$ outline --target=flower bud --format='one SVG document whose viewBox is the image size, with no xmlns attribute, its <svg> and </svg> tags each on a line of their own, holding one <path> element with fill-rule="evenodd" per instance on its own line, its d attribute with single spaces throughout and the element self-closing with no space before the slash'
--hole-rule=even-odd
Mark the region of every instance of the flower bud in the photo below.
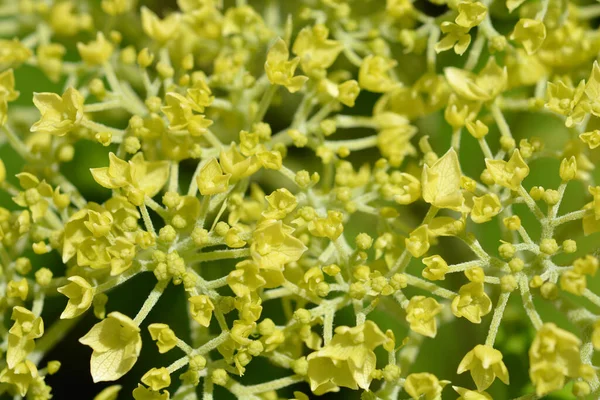
<svg viewBox="0 0 600 400">
<path fill-rule="evenodd" d="M 577 174 L 577 163 L 575 158 L 576 157 L 572 156 L 568 159 L 564 158 L 561 162 L 560 167 L 559 174 L 563 182 L 569 181 L 575 178 Z"/>
</svg>

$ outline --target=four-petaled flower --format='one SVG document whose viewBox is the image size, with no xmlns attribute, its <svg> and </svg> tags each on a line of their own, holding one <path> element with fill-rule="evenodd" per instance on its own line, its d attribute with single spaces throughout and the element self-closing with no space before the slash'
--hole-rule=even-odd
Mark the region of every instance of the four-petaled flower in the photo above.
<svg viewBox="0 0 600 400">
<path fill-rule="evenodd" d="M 509 381 L 508 370 L 502 360 L 503 356 L 501 352 L 487 345 L 477 345 L 474 349 L 468 352 L 464 357 L 458 367 L 457 373 L 460 374 L 466 371 L 470 371 L 473 379 L 477 387 L 478 391 L 484 391 L 491 385 L 497 376 L 503 382 L 508 385 Z"/>
<path fill-rule="evenodd" d="M 63 136 L 79 125 L 84 117 L 83 109 L 84 99 L 77 89 L 70 87 L 65 92 L 62 97 L 54 93 L 35 93 L 33 101 L 41 114 L 40 120 L 34 123 L 31 128 L 31 132 L 36 132 L 52 134 L 58 136 Z"/>
<path fill-rule="evenodd" d="M 127 161 L 120 159 L 112 151 L 109 155 L 109 167 L 91 168 L 92 176 L 97 183 L 106 188 L 113 189 L 121 188 L 125 190 L 130 201 L 135 205 L 142 205 L 146 196 L 151 197 L 155 196 L 162 188 L 166 183 L 169 176 L 169 163 L 166 161 L 146 161 L 142 153 L 138 153 L 131 158 L 131 160 Z"/>
<path fill-rule="evenodd" d="M 369 388 L 376 365 L 376 356 L 373 350 L 387 341 L 386 336 L 373 321 L 367 321 L 363 324 L 355 327 L 340 326 L 336 328 L 331 342 L 319 350 L 310 354 L 307 358 L 308 362 L 308 377 L 311 389 L 317 395 L 332 391 L 338 391 L 340 386 L 355 389 L 361 388 L 365 390 Z"/>
<path fill-rule="evenodd" d="M 113 381 L 118 379 L 124 375 L 131 369 L 138 359 L 142 345 L 140 330 L 136 323 L 127 316 L 119 312 L 112 312 L 102 321 L 98 323 L 84 336 L 79 340 L 79 342 L 92 348 L 93 352 L 91 357 L 90 368 L 91 374 L 94 382 L 109 381 Z"/>
</svg>

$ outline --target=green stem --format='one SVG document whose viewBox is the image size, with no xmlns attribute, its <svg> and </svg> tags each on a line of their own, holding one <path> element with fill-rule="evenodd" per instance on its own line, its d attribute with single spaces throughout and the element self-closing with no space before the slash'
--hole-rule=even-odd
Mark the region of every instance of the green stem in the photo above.
<svg viewBox="0 0 600 400">
<path fill-rule="evenodd" d="M 140 209 L 146 230 L 151 233 L 153 237 L 156 237 L 156 233 L 147 208 L 145 203 L 140 206 Z"/>
<path fill-rule="evenodd" d="M 451 300 L 455 298 L 457 295 L 456 293 L 449 290 L 441 287 L 431 282 L 421 279 L 409 274 L 405 274 L 407 279 L 407 283 L 412 286 L 425 290 L 437 296 Z"/>
<path fill-rule="evenodd" d="M 272 101 L 273 97 L 277 90 L 278 86 L 276 85 L 270 85 L 264 93 L 262 97 L 253 119 L 249 127 L 247 128 L 251 129 L 253 124 L 257 123 L 262 121 Z"/>
<path fill-rule="evenodd" d="M 189 363 L 189 356 L 185 356 L 177 360 L 167 367 L 169 374 L 171 374 L 176 371 L 182 368 Z"/>
<path fill-rule="evenodd" d="M 524 308 L 535 329 L 537 330 L 540 329 L 543 324 L 543 322 L 536 309 L 535 308 L 529 288 L 527 278 L 525 274 L 521 273 L 518 279 L 519 287 L 523 303 Z"/>
<path fill-rule="evenodd" d="M 249 248 L 240 248 L 242 249 L 237 249 L 217 250 L 203 253 L 199 253 L 187 258 L 186 262 L 190 264 L 198 262 L 214 261 L 216 260 L 231 259 L 249 257 L 251 253 Z"/>
<path fill-rule="evenodd" d="M 229 331 L 222 331 L 221 334 L 193 351 L 193 355 L 202 355 L 206 354 L 215 349 L 229 339 L 230 335 Z"/>
<path fill-rule="evenodd" d="M 506 121 L 504 116 L 500 108 L 495 102 L 490 105 L 490 109 L 502 136 L 512 138 L 512 134 L 509 126 Z"/>
<path fill-rule="evenodd" d="M 378 136 L 376 135 L 371 136 L 355 139 L 349 140 L 325 141 L 324 145 L 335 152 L 341 148 L 346 148 L 351 151 L 362 150 L 378 146 Z"/>
<path fill-rule="evenodd" d="M 140 310 L 134 319 L 134 323 L 139 326 L 147 316 L 156 304 L 164 292 L 170 281 L 165 279 L 158 282 L 157 283 L 142 306 Z"/>
<path fill-rule="evenodd" d="M 485 343 L 487 345 L 493 347 L 498 330 L 509 298 L 511 293 L 509 292 L 505 292 L 500 295 L 496 309 L 495 309 L 488 333 Z"/>
</svg>

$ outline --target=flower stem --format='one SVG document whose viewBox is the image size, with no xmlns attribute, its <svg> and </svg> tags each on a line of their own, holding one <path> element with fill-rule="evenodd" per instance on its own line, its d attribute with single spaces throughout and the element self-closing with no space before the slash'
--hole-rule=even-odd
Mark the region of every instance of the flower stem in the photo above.
<svg viewBox="0 0 600 400">
<path fill-rule="evenodd" d="M 168 286 L 169 280 L 160 280 L 155 286 L 142 306 L 140 310 L 134 319 L 134 323 L 139 326 L 147 316 L 156 304 L 163 293 L 166 287 Z"/>
</svg>

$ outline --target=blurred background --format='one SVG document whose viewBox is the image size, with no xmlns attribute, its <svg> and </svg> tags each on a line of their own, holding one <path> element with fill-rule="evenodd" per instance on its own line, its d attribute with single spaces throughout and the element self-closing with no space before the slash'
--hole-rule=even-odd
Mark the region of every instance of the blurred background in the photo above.
<svg viewBox="0 0 600 400">
<path fill-rule="evenodd" d="M 454 317 L 450 323 L 440 325 L 436 339 L 425 339 L 415 364 L 402 374 L 427 371 L 458 386 L 475 388 L 469 374 L 456 375 L 456 369 L 462 357 L 476 345 L 484 342 L 491 319 L 490 312 L 478 326 Z M 494 399 L 509 399 L 533 392 L 528 375 L 528 348 L 535 333 L 522 307 L 520 297 L 514 294 L 509 302 L 495 345 L 504 355 L 504 361 L 510 373 L 511 383 L 508 387 L 497 380 L 488 391 Z M 62 342 L 49 353 L 41 365 L 50 360 L 58 360 L 63 364 L 58 373 L 47 378 L 55 399 L 91 399 L 104 387 L 114 383 L 93 384 L 89 372 L 90 348 L 77 342 L 98 320 L 89 311 Z M 143 348 L 140 358 L 132 370 L 116 383 L 124 386 L 119 399 L 129 399 L 131 391 L 149 368 L 168 365 L 180 356 L 177 350 L 161 355 L 151 340 L 145 326 L 154 322 L 168 323 L 182 340 L 190 341 L 185 298 L 182 288 L 171 285 L 142 325 Z M 95 184 L 88 169 L 108 165 L 108 151 L 116 150 L 113 146 L 104 147 L 92 141 L 81 141 L 76 144 L 75 159 L 62 165 L 61 170 L 79 189 L 87 200 L 101 203 L 110 197 L 110 191 Z M 549 149 L 562 150 L 570 135 L 559 119 L 547 115 L 528 113 L 506 113 L 515 139 L 540 137 Z M 137 277 L 110 292 L 107 312 L 118 311 L 131 316 L 136 314 L 155 282 L 154 276 L 150 273 Z M 16 71 L 17 89 L 22 93 L 15 106 L 31 107 L 33 92 L 61 92 L 65 81 L 54 83 L 33 67 L 23 66 Z M 444 120 L 442 111 L 412 122 L 420 129 L 413 142 L 427 134 L 435 151 L 441 155 L 450 147 L 451 128 Z M 598 249 L 600 236 L 596 234 L 584 238 L 580 221 L 560 226 L 556 238 L 559 243 L 566 238 L 577 240 L 579 250 L 576 254 L 556 257 L 558 263 L 567 265 L 578 256 Z M 558 174 L 559 159 L 539 159 L 530 164 L 531 172 L 523 184 L 528 190 L 532 185 L 555 189 L 561 181 Z M 299 99 L 280 90 L 265 119 L 276 132 L 288 126 Z M 477 141 L 465 132 L 462 137 L 460 160 L 464 175 L 478 178 L 484 167 L 483 157 Z M 399 344 L 408 333 L 404 314 L 398 306 L 368 315 L 383 331 L 392 328 Z M 289 375 L 288 371 L 275 367 L 260 357 L 253 360 L 240 382 L 247 385 Z M 500 234 L 497 218 L 486 224 L 468 223 L 467 230 L 474 233 L 488 252 L 497 256 Z M 455 238 L 440 238 L 438 245 L 430 250 L 429 254 L 440 254 L 450 264 L 471 259 L 469 249 Z M 409 86 L 424 70 L 423 56 L 405 55 L 401 49 L 394 49 L 398 62 L 397 72 Z M 312 151 L 291 148 L 284 164 L 294 170 L 304 169 L 320 172 L 321 164 Z M 344 232 L 350 241 L 361 231 L 377 237 L 376 224 L 368 215 L 359 212 L 353 215 Z M 585 205 L 588 190 L 579 182 L 571 182 L 568 187 L 560 213 L 566 213 Z M 536 297 L 535 303 L 544 321 L 553 321 L 563 328 L 575 331 L 574 327 L 549 303 Z M 57 252 L 40 256 L 30 254 L 34 267 L 32 274 L 41 267 L 48 267 L 57 275 L 64 274 L 64 267 Z M 15 174 L 21 171 L 24 163 L 8 145 L 0 147 L 0 157 L 7 167 L 9 180 L 16 184 Z M 341 110 L 343 114 L 370 115 L 379 95 L 362 91 L 354 108 Z M 42 316 L 47 328 L 60 315 L 66 303 L 64 296 L 48 297 Z M 202 272 L 208 280 L 222 277 L 234 268 L 235 261 L 222 261 L 203 264 Z M 539 224 L 524 206 L 516 205 L 515 211 L 534 240 L 539 236 Z M 261 172 L 255 178 L 266 193 L 288 184 L 276 174 Z M 403 210 L 400 216 L 406 224 L 416 227 L 427 209 L 420 203 Z M 279 300 L 263 303 L 263 317 L 268 317 L 278 324 L 285 324 L 285 318 Z M 381 156 L 376 148 L 352 153 L 348 159 L 357 167 L 365 163 L 373 163 Z M 138 1 L 162 15 L 176 9 L 176 2 L 171 0 Z M 188 160 L 181 163 L 180 176 L 181 185 L 186 189 L 196 165 L 196 161 Z M 372 135 L 373 131 L 362 129 L 339 130 L 331 139 L 346 139 Z M 360 393 L 343 389 L 338 393 L 324 394 L 323 399 L 360 399 Z M 335 325 L 354 325 L 354 315 L 349 308 L 336 315 Z M 444 66 L 456 65 L 458 57 L 448 51 L 439 57 L 438 73 L 442 72 Z M 461 274 L 451 274 L 440 285 L 456 290 L 465 280 Z M 385 0 L 353 2 L 359 13 L 361 7 L 385 8 Z M 310 393 L 308 384 L 301 384 L 279 392 L 281 397 L 293 397 L 292 390 Z M 419 0 L 415 5 L 433 16 L 444 9 Z M 105 115 L 106 121 L 114 126 L 125 126 L 127 121 L 123 115 Z M 0 193 L 0 206 L 13 210 L 18 208 L 6 193 Z M 563 391 L 550 395 L 547 399 L 573 399 L 569 384 Z M 497 150 L 498 132 L 494 125 L 487 139 L 493 151 Z M 419 276 L 424 265 L 413 259 L 407 271 Z M 219 400 L 233 397 L 219 386 L 214 395 Z M 587 283 L 597 294 L 600 290 L 600 276 Z M 495 305 L 499 293 L 491 285 L 487 285 L 488 293 Z M 66 59 L 77 60 L 76 48 L 71 43 Z M 284 13 L 293 12 L 295 5 L 282 0 Z M 499 21 L 498 29 L 514 26 L 514 20 Z M 341 58 L 333 68 L 353 68 Z M 443 398 L 453 399 L 457 397 L 451 389 L 446 388 Z M 179 384 L 177 372 L 173 377 L 172 392 Z M 248 1 L 251 6 L 261 9 L 262 1 Z M 406 159 L 405 164 L 418 167 L 416 159 Z M 600 157 L 598 151 L 592 153 L 593 163 L 598 163 Z M 378 351 L 378 360 L 388 360 L 383 351 Z M 232 129 L 227 135 L 235 138 L 240 131 Z M 420 293 L 416 290 L 406 290 L 407 297 Z M 28 131 L 23 127 L 18 133 L 26 137 Z M 584 300 L 573 297 L 573 301 L 585 304 Z M 218 326 L 210 326 L 211 330 L 218 334 Z M 404 392 L 399 398 L 409 398 Z M 130 25 L 132 31 L 140 28 Z M 84 41 L 91 38 L 77 38 Z"/>
</svg>

